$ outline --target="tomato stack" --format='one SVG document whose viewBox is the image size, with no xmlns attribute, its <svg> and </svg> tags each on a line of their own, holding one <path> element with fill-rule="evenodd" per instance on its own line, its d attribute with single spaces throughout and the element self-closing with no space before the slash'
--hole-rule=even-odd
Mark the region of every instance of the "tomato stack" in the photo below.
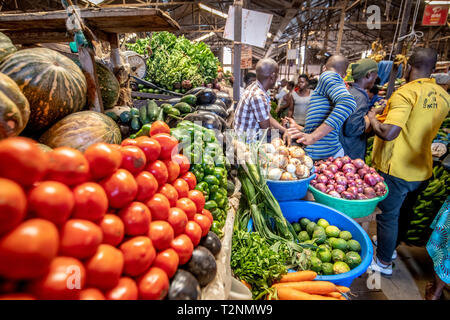
<svg viewBox="0 0 450 320">
<path fill-rule="evenodd" d="M 45 153 L 34 140 L 18 137 L 0 140 L 0 297 L 6 299 L 111 299 L 116 300 L 149 299 L 165 299 L 170 281 L 180 265 L 188 263 L 194 249 L 208 232 L 212 223 L 212 214 L 203 208 L 205 201 L 203 193 L 195 190 L 196 182 L 195 176 L 189 171 L 190 165 L 188 159 L 177 153 L 177 140 L 171 136 L 169 127 L 164 122 L 155 122 L 150 131 L 150 136 L 124 140 L 120 146 L 101 143 L 91 145 L 84 154 L 74 149 L 61 147 Z"/>
</svg>

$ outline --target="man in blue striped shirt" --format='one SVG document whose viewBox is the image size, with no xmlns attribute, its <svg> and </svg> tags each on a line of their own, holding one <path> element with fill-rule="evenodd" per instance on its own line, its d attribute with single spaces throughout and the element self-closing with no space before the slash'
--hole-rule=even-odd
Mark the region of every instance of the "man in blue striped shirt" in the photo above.
<svg viewBox="0 0 450 320">
<path fill-rule="evenodd" d="M 354 98 L 349 92 L 343 79 L 345 77 L 349 63 L 345 57 L 336 55 L 329 58 L 325 66 L 325 70 L 320 77 L 318 84 L 311 97 L 307 112 L 304 132 L 300 132 L 297 128 L 290 128 L 288 132 L 294 140 L 296 138 L 298 143 L 302 143 L 307 146 L 305 150 L 313 160 L 325 159 L 329 157 L 337 157 L 344 156 L 344 151 L 339 139 L 341 128 L 346 119 L 356 110 L 356 103 Z"/>
</svg>

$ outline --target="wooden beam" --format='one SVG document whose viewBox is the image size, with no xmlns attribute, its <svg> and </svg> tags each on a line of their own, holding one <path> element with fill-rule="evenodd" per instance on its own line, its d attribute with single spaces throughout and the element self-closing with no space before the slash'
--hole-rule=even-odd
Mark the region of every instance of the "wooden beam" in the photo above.
<svg viewBox="0 0 450 320">
<path fill-rule="evenodd" d="M 349 1 L 350 0 L 342 0 L 342 5 L 340 21 L 339 26 L 337 45 L 336 50 L 336 54 L 340 54 L 342 41 L 344 27 L 345 21 L 345 15 L 346 13 L 345 8 L 346 8 Z"/>
<path fill-rule="evenodd" d="M 233 92 L 233 99 L 236 104 L 239 102 L 240 98 L 241 74 L 241 50 L 242 46 L 241 42 L 242 34 L 242 7 L 243 3 L 242 0 L 235 0 L 233 5 L 234 7 L 234 62 L 233 71 L 234 75 Z"/>
</svg>

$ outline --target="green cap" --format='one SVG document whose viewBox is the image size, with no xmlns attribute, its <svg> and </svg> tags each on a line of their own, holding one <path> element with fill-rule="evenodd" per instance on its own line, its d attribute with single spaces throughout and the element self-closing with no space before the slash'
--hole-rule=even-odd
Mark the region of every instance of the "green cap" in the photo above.
<svg viewBox="0 0 450 320">
<path fill-rule="evenodd" d="M 374 60 L 370 59 L 363 59 L 351 65 L 352 71 L 352 77 L 356 80 L 358 80 L 368 75 L 369 73 L 374 72 L 378 72 L 378 66 L 376 62 Z"/>
</svg>

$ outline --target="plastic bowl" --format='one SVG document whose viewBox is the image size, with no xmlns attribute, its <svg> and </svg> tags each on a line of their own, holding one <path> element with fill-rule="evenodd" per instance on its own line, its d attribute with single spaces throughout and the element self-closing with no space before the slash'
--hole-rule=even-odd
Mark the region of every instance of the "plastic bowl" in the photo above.
<svg viewBox="0 0 450 320">
<path fill-rule="evenodd" d="M 363 230 L 361 226 L 352 219 L 334 209 L 318 203 L 306 201 L 292 201 L 279 203 L 284 216 L 291 223 L 296 222 L 301 218 L 307 218 L 315 222 L 321 218 L 326 219 L 331 225 L 335 225 L 342 230 L 348 231 L 352 234 L 352 238 L 360 243 L 361 247 L 361 264 L 347 273 L 336 275 L 329 275 L 317 276 L 315 280 L 329 281 L 337 285 L 350 287 L 354 279 L 360 276 L 366 272 L 371 262 L 373 255 L 373 247 L 370 239 L 367 233 Z M 253 223 L 250 219 L 248 226 L 249 232 L 253 231 Z"/>
<path fill-rule="evenodd" d="M 339 211 L 354 219 L 361 218 L 368 216 L 373 213 L 378 203 L 385 199 L 389 192 L 388 185 L 384 183 L 386 187 L 386 192 L 384 196 L 366 200 L 350 200 L 338 198 L 333 197 L 315 188 L 311 185 L 309 185 L 309 189 L 313 195 L 316 202 L 326 205 Z"/>
<path fill-rule="evenodd" d="M 310 177 L 303 179 L 291 181 L 282 181 L 266 180 L 267 185 L 277 201 L 290 201 L 303 199 L 306 195 L 310 181 L 316 177 L 316 173 L 312 173 Z"/>
</svg>

